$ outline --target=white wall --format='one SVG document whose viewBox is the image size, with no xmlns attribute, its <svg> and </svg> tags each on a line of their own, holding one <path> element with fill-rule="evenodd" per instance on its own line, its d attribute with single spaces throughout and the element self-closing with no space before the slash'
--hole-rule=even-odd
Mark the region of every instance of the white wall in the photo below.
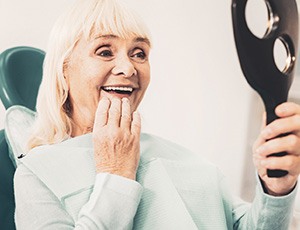
<svg viewBox="0 0 300 230">
<path fill-rule="evenodd" d="M 234 44 L 231 20 L 231 1 L 191 0 L 175 0 L 171 1 L 151 0 L 138 0 L 135 5 L 148 24 L 153 35 L 154 46 L 151 58 L 152 62 L 152 82 L 144 100 L 141 110 L 143 118 L 143 130 L 166 138 L 181 144 L 205 156 L 218 165 L 228 178 L 229 182 L 235 193 L 240 193 L 241 189 L 244 161 L 245 154 L 251 90 L 242 75 L 237 58 Z M 30 0 L 0 0 L 0 52 L 9 47 L 20 45 L 30 45 L 44 49 L 50 29 L 55 19 L 72 0 L 54 0 L 50 1 Z M 3 128 L 4 110 L 1 106 L 0 111 L 0 128 Z"/>
<path fill-rule="evenodd" d="M 149 3 L 143 15 L 146 15 L 153 33 L 154 41 L 154 46 L 152 58 L 153 76 L 152 83 L 144 102 L 144 127 L 149 131 L 180 143 L 205 156 L 217 164 L 227 176 L 235 192 L 239 193 L 240 175 L 242 168 L 245 138 L 248 113 L 249 89 L 240 71 L 235 49 L 231 24 L 230 2 L 205 0 L 199 1 L 174 1 L 173 6 L 167 1 L 154 0 Z"/>
<path fill-rule="evenodd" d="M 20 0 L 0 0 L 0 52 L 1 52 L 8 48 L 16 46 L 32 46 L 46 50 L 45 49 L 47 42 L 47 38 L 51 28 L 55 20 L 61 13 L 73 0 L 60 0 L 50 1 L 28 0 L 24 1 Z M 3 128 L 5 109 L 1 102 L 0 105 L 0 128 Z"/>
</svg>

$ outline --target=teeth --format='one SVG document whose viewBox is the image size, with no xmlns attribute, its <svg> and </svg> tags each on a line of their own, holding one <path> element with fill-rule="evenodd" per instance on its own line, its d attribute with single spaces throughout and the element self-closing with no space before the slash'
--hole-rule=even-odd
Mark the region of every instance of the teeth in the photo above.
<svg viewBox="0 0 300 230">
<path fill-rule="evenodd" d="M 117 91 L 115 90 L 121 91 L 132 92 L 133 90 L 133 88 L 129 87 L 113 87 L 109 86 L 107 87 L 103 87 L 104 90 L 111 91 Z"/>
</svg>

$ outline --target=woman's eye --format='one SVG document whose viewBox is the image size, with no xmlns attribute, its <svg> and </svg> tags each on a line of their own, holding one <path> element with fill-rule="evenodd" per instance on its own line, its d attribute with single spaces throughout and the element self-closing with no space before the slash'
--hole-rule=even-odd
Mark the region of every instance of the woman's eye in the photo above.
<svg viewBox="0 0 300 230">
<path fill-rule="evenodd" d="M 111 51 L 109 50 L 103 50 L 102 51 L 98 51 L 95 53 L 99 56 L 104 57 L 112 57 L 113 55 Z"/>
<path fill-rule="evenodd" d="M 147 56 L 146 56 L 145 52 L 141 50 L 137 50 L 137 51 L 133 53 L 132 58 L 139 59 L 137 60 L 144 61 L 145 60 Z"/>
</svg>

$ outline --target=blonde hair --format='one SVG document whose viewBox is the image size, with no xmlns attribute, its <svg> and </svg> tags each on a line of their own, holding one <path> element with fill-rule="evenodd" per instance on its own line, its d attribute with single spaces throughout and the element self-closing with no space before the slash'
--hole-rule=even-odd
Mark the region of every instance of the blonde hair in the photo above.
<svg viewBox="0 0 300 230">
<path fill-rule="evenodd" d="M 32 135 L 28 143 L 28 148 L 30 149 L 41 145 L 58 143 L 70 137 L 72 130 L 72 122 L 68 97 L 68 86 L 64 74 L 64 67 L 78 40 L 82 37 L 88 40 L 92 39 L 95 35 L 105 35 L 112 34 L 126 39 L 132 36 L 142 37 L 150 40 L 150 36 L 147 29 L 140 18 L 131 10 L 128 9 L 117 0 L 78 0 L 77 3 L 58 19 L 53 28 L 50 35 L 47 52 L 44 62 L 42 83 L 41 83 L 37 99 L 37 116 Z"/>
</svg>

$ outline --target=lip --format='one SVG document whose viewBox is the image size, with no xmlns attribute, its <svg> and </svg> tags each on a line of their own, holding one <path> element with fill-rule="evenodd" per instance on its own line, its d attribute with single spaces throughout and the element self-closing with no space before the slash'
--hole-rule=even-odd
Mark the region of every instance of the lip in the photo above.
<svg viewBox="0 0 300 230">
<path fill-rule="evenodd" d="M 116 97 L 121 98 L 121 99 L 126 97 L 127 98 L 131 97 L 135 92 L 135 91 L 139 89 L 138 87 L 128 84 L 110 84 L 112 85 L 107 85 L 99 86 L 98 88 L 100 91 L 102 96 L 112 97 Z M 128 87 L 133 89 L 133 91 L 132 92 L 127 94 L 125 93 L 119 93 L 112 91 L 108 92 L 103 89 L 103 87 Z"/>
<path fill-rule="evenodd" d="M 101 97 L 104 97 L 102 96 L 112 99 L 114 97 L 121 98 L 119 99 L 125 98 L 129 98 L 133 95 L 134 91 L 132 93 L 128 94 L 121 94 L 114 92 L 107 92 L 102 89 L 101 90 Z"/>
<path fill-rule="evenodd" d="M 106 85 L 98 86 L 99 91 L 100 89 L 103 90 L 102 88 L 105 87 L 126 87 L 133 88 L 133 90 L 135 90 L 139 88 L 139 87 L 127 84 L 126 85 L 119 84 L 115 85 Z"/>
</svg>

